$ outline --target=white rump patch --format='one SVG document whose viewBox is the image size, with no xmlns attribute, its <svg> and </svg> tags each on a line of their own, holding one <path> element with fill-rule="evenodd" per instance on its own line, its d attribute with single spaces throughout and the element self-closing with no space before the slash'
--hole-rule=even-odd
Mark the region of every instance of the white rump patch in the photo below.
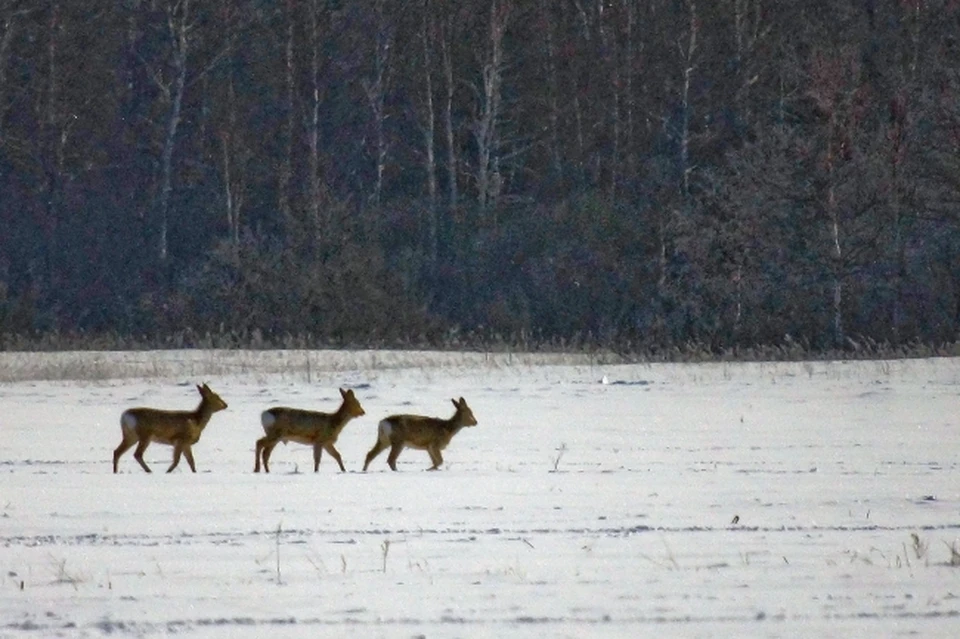
<svg viewBox="0 0 960 639">
<path fill-rule="evenodd" d="M 264 411 L 261 415 L 261 424 L 265 431 L 272 427 L 276 422 L 276 418 L 274 414 L 268 410 L 269 411 Z"/>
<path fill-rule="evenodd" d="M 383 420 L 379 422 L 379 438 L 381 441 L 385 441 L 389 439 L 392 433 L 393 427 L 389 420 Z"/>
<path fill-rule="evenodd" d="M 122 430 L 129 432 L 133 432 L 136 428 L 137 424 L 137 418 L 133 413 L 129 411 L 124 411 L 121 416 L 121 422 Z"/>
</svg>

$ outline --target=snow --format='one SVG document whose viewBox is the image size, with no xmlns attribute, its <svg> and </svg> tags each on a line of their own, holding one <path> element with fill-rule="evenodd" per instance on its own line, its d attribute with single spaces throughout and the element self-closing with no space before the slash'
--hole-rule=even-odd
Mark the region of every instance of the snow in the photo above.
<svg viewBox="0 0 960 639">
<path fill-rule="evenodd" d="M 960 624 L 960 552 L 960 359 L 847 362 L 609 366 L 568 358 L 488 357 L 471 354 L 315 354 L 313 364 L 291 353 L 236 353 L 127 353 L 2 355 L 0 395 L 0 637 L 197 636 L 207 637 L 320 636 L 408 637 L 869 636 L 955 637 Z M 168 476 L 172 448 L 153 444 L 144 457 L 155 473 L 143 473 L 129 452 L 120 461 L 120 474 L 111 474 L 112 449 L 120 442 L 120 413 L 133 405 L 188 410 L 199 401 L 194 385 L 206 381 L 230 406 L 214 416 L 195 449 L 197 475 L 184 464 Z M 311 449 L 293 443 L 275 450 L 269 475 L 252 473 L 261 410 L 279 404 L 332 412 L 339 405 L 338 387 L 354 387 L 367 415 L 349 422 L 337 444 L 349 472 L 341 474 L 328 454 L 314 475 Z M 382 417 L 397 412 L 450 416 L 450 398 L 465 396 L 480 423 L 456 435 L 436 473 L 425 451 L 405 450 L 394 474 L 380 455 L 367 473 L 359 472 Z"/>
</svg>

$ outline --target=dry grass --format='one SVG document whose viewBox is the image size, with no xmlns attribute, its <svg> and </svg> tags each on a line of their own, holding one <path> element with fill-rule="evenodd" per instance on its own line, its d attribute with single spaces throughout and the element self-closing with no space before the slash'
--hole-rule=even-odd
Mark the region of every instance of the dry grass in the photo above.
<svg viewBox="0 0 960 639">
<path fill-rule="evenodd" d="M 275 350 L 269 351 L 247 350 L 164 350 L 160 351 L 75 351 L 53 352 L 0 352 L 0 382 L 40 381 L 100 381 L 118 379 L 207 379 L 239 375 L 289 378 L 311 382 L 315 379 L 348 371 L 362 370 L 499 368 L 552 365 L 596 365 L 619 361 L 616 355 L 590 354 L 377 350 Z"/>
</svg>

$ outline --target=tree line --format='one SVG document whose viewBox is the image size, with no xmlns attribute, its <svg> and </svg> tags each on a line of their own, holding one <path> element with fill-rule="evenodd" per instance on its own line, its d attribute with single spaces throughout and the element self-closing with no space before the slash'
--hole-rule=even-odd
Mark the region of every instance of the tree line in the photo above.
<svg viewBox="0 0 960 639">
<path fill-rule="evenodd" d="M 328 0 L 126 0 L 104 3 L 0 0 L 0 336 L 107 335 L 153 342 L 227 334 L 252 344 L 443 344 L 467 338 L 527 343 L 608 344 L 627 349 L 662 349 L 693 343 L 711 350 L 789 343 L 811 350 L 954 342 L 960 323 L 960 7 L 952 0 Z"/>
</svg>

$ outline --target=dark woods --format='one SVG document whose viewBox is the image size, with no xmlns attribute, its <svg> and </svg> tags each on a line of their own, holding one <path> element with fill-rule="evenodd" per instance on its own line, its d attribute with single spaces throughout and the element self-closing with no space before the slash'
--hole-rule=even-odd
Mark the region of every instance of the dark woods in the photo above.
<svg viewBox="0 0 960 639">
<path fill-rule="evenodd" d="M 100 3 L 0 0 L 0 330 L 6 346 L 44 336 L 112 336 L 142 343 L 188 345 L 228 337 L 240 344 L 450 345 L 472 339 L 531 344 L 597 344 L 644 351 L 693 344 L 709 349 L 790 344 L 809 350 L 953 342 L 960 328 L 960 7 L 956 0 L 474 0 L 126 0 Z"/>
</svg>

